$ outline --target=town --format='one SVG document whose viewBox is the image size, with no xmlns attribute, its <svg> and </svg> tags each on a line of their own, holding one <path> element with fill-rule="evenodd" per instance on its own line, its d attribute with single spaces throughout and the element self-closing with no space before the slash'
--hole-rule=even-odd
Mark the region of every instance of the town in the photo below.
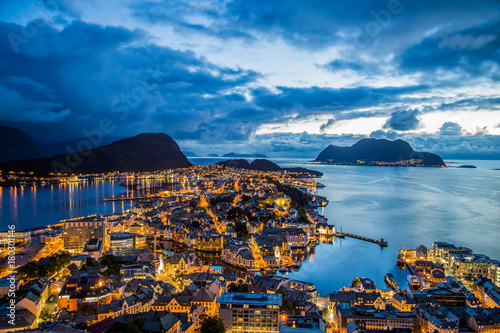
<svg viewBox="0 0 500 333">
<path fill-rule="evenodd" d="M 181 333 L 201 332 L 204 325 L 212 320 L 222 322 L 226 332 L 283 332 L 287 333 L 354 332 L 500 332 L 500 262 L 454 244 L 435 242 L 429 249 L 422 245 L 414 250 L 402 249 L 394 264 L 409 270 L 408 286 L 400 286 L 391 274 L 386 275 L 386 286 L 377 286 L 369 277 L 357 277 L 350 285 L 320 296 L 312 282 L 296 280 L 289 272 L 298 271 L 319 242 L 330 243 L 337 237 L 352 237 L 386 247 L 388 243 L 340 232 L 319 212 L 328 202 L 327 198 L 319 196 L 317 189 L 322 186 L 306 171 L 263 171 L 235 168 L 214 164 L 143 174 L 124 174 L 57 176 L 47 182 L 79 182 L 90 178 L 111 178 L 123 181 L 131 195 L 105 199 L 120 206 L 127 202 L 131 207 L 108 215 L 94 215 L 64 220 L 32 230 L 0 233 L 2 269 L 0 273 L 0 333 L 20 330 L 36 332 L 111 332 L 126 331 Z M 9 244 L 15 244 L 15 265 L 9 267 Z M 151 179 L 161 180 L 161 186 L 147 187 Z M 10 307 L 13 298 L 15 305 L 15 326 Z"/>
</svg>

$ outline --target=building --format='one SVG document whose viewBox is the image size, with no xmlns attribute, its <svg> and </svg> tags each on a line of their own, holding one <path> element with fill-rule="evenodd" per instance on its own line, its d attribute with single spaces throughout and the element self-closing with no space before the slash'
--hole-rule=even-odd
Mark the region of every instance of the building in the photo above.
<svg viewBox="0 0 500 333">
<path fill-rule="evenodd" d="M 6 296 L 8 295 L 10 291 L 14 290 L 15 291 L 19 290 L 20 285 L 19 280 L 10 280 L 8 276 L 7 277 L 1 278 L 0 281 L 0 296 Z"/>
<path fill-rule="evenodd" d="M 40 243 L 45 244 L 55 244 L 60 241 L 62 240 L 62 234 L 61 230 L 55 230 L 48 233 L 44 234 L 41 235 Z"/>
<path fill-rule="evenodd" d="M 230 243 L 223 249 L 221 259 L 222 261 L 234 266 L 242 268 L 250 269 L 254 269 L 256 266 L 256 262 L 252 251 L 245 240 L 236 239 L 232 239 Z"/>
<path fill-rule="evenodd" d="M 448 311 L 447 307 L 436 307 L 420 305 L 416 307 L 415 311 L 420 320 L 421 333 L 459 333 L 459 318 L 452 311 Z"/>
<path fill-rule="evenodd" d="M 432 250 L 428 250 L 428 260 L 432 260 L 446 265 L 449 263 L 449 256 L 453 254 L 472 254 L 472 250 L 468 248 L 464 247 L 457 247 L 453 244 L 448 243 L 444 242 L 434 242 Z"/>
<path fill-rule="evenodd" d="M 450 254 L 449 259 L 448 266 L 452 268 L 454 275 L 461 278 L 476 278 L 487 277 L 489 272 L 490 263 L 490 259 L 486 256 L 481 254 Z"/>
<path fill-rule="evenodd" d="M 146 279 L 155 280 L 156 273 L 155 270 L 155 264 L 152 262 L 141 261 L 135 264 L 126 265 L 122 265 L 120 269 L 120 275 L 123 281 L 127 282 L 134 279 Z"/>
<path fill-rule="evenodd" d="M 490 264 L 488 274 L 488 278 L 495 284 L 499 287 L 500 287 L 500 261 L 496 260 L 490 260 Z"/>
<path fill-rule="evenodd" d="M 478 308 L 470 311 L 470 316 L 468 319 L 468 326 L 476 332 L 481 333 L 495 333 L 500 331 L 500 309 L 496 308 L 492 309 L 484 309 Z"/>
<path fill-rule="evenodd" d="M 188 273 L 190 268 L 190 264 L 189 260 L 184 253 L 173 253 L 173 254 L 165 259 L 165 263 L 164 270 L 169 274 L 186 274 Z"/>
<path fill-rule="evenodd" d="M 71 253 L 77 253 L 82 252 L 87 242 L 92 238 L 95 238 L 104 243 L 106 236 L 106 222 L 105 218 L 93 216 L 94 217 L 88 217 L 64 221 L 63 226 L 64 224 L 63 232 L 64 248 Z"/>
<path fill-rule="evenodd" d="M 198 237 L 194 243 L 193 246 L 196 250 L 210 252 L 220 252 L 222 249 L 223 242 L 223 238 L 219 235 L 204 235 L 199 237 Z"/>
<path fill-rule="evenodd" d="M 416 305 L 415 299 L 410 298 L 405 294 L 395 294 L 392 298 L 392 304 L 398 311 L 405 312 L 412 312 Z"/>
<path fill-rule="evenodd" d="M 282 294 L 262 294 L 240 293 L 223 293 L 218 301 L 219 307 L 219 317 L 224 323 L 227 333 L 274 332 L 279 332 L 279 320 L 280 308 L 282 304 Z"/>
<path fill-rule="evenodd" d="M 16 245 L 17 244 L 29 244 L 31 241 L 31 232 L 29 231 L 17 231 L 12 233 L 8 231 L 3 231 L 1 232 L 0 233 L 0 244 L 9 244 L 9 242 L 14 241 Z"/>
<path fill-rule="evenodd" d="M 479 299 L 483 306 L 487 308 L 491 308 L 500 307 L 500 288 L 495 285 L 491 280 L 483 278 L 475 281 L 473 288 L 475 296 Z"/>
<path fill-rule="evenodd" d="M 86 244 L 82 252 L 82 255 L 85 255 L 90 256 L 97 260 L 102 256 L 103 245 L 102 241 L 97 239 L 98 238 L 91 238 Z"/>
<path fill-rule="evenodd" d="M 338 303 L 333 310 L 333 329 L 341 333 L 347 333 L 347 323 L 354 321 L 364 321 L 367 330 L 384 330 L 388 328 L 393 329 L 410 329 L 414 332 L 418 332 L 420 329 L 420 322 L 417 316 L 411 312 L 404 312 L 381 310 L 376 310 L 374 307 L 368 306 L 369 307 L 361 306 L 354 308 L 345 303 Z"/>
<path fill-rule="evenodd" d="M 110 235 L 110 248 L 109 253 L 115 255 L 126 255 L 133 254 L 135 250 L 137 250 L 146 247 L 146 237 L 140 235 L 129 233 L 114 233 Z"/>
</svg>

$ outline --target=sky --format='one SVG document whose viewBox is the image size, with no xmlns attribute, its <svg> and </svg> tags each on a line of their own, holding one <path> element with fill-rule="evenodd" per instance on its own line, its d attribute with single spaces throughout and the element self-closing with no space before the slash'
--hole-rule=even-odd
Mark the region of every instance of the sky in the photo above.
<svg viewBox="0 0 500 333">
<path fill-rule="evenodd" d="M 272 157 L 314 157 L 330 144 L 348 146 L 365 137 L 407 140 L 415 150 L 433 152 L 447 158 L 500 158 L 500 2 L 460 0 L 360 0 L 355 2 L 331 0 L 234 0 L 106 0 L 19 0 L 0 2 L 0 124 L 23 129 L 38 142 L 55 142 L 84 137 L 95 146 L 105 138 L 121 138 L 147 132 L 163 132 L 174 138 L 182 149 L 202 155 L 227 152 L 262 153 Z"/>
</svg>

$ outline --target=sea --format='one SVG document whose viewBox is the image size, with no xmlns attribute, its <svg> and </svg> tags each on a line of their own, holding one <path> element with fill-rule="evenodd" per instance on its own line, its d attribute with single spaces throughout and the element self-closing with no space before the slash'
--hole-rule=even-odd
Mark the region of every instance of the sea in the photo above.
<svg viewBox="0 0 500 333">
<path fill-rule="evenodd" d="M 382 249 L 376 244 L 348 238 L 319 244 L 303 262 L 300 271 L 288 273 L 288 277 L 314 283 L 320 295 L 324 296 L 351 284 L 356 277 L 367 277 L 373 279 L 378 288 L 385 288 L 384 277 L 386 273 L 392 273 L 401 286 L 406 287 L 406 272 L 396 267 L 397 254 L 402 247 L 413 249 L 420 245 L 431 247 L 433 242 L 442 241 L 471 248 L 476 253 L 483 254 L 500 261 L 500 160 L 460 160 L 446 161 L 448 168 L 391 167 L 319 165 L 304 159 L 269 159 L 283 167 L 301 166 L 325 173 L 318 181 L 325 185 L 317 194 L 327 197 L 330 203 L 321 211 L 330 224 L 335 224 L 336 230 L 376 239 L 383 239 L 388 242 L 388 247 Z M 128 201 L 103 203 L 104 198 L 132 196 L 121 181 L 94 181 L 64 185 L 11 187 L 0 188 L 0 230 L 7 229 L 7 225 L 15 224 L 18 230 L 56 223 L 60 220 L 82 216 L 120 212 L 130 208 L 132 202 Z M 191 163 L 199 165 L 219 162 L 221 158 L 190 158 Z M 462 165 L 473 165 L 477 168 L 463 168 Z"/>
</svg>

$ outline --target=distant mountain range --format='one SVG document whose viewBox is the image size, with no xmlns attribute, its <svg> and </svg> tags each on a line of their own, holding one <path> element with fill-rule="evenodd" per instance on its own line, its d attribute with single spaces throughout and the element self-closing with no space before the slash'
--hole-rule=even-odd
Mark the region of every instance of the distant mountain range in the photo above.
<svg viewBox="0 0 500 333">
<path fill-rule="evenodd" d="M 259 153 L 251 154 L 240 154 L 232 152 L 227 154 L 222 155 L 222 157 L 239 158 L 267 158 L 267 156 L 263 154 L 257 154 Z"/>
<path fill-rule="evenodd" d="M 2 163 L 13 160 L 17 160 L 39 158 L 45 156 L 43 151 L 27 133 L 21 129 L 0 125 L 0 163 Z"/>
<path fill-rule="evenodd" d="M 432 153 L 424 152 L 417 152 L 406 142 L 402 140 L 393 141 L 382 139 L 363 139 L 350 147 L 341 147 L 330 145 L 319 154 L 315 161 L 330 164 L 344 164 L 367 165 L 387 165 L 410 166 L 441 167 L 446 166 L 441 157 Z"/>
<path fill-rule="evenodd" d="M 321 172 L 300 167 L 290 168 L 282 168 L 273 162 L 265 159 L 256 159 L 251 163 L 244 159 L 232 159 L 230 160 L 221 161 L 215 164 L 223 165 L 229 167 L 242 169 L 246 169 L 262 171 L 282 171 L 297 172 L 308 173 L 312 176 L 319 177 L 323 175 Z"/>
<path fill-rule="evenodd" d="M 60 155 L 54 157 L 12 161 L 0 164 L 0 170 L 7 171 L 32 171 L 38 174 L 61 173 L 89 174 L 116 171 L 130 172 L 164 170 L 164 169 L 188 167 L 192 165 L 181 151 L 175 141 L 168 135 L 161 133 L 145 133 L 130 138 L 124 139 L 90 150 Z"/>
</svg>

